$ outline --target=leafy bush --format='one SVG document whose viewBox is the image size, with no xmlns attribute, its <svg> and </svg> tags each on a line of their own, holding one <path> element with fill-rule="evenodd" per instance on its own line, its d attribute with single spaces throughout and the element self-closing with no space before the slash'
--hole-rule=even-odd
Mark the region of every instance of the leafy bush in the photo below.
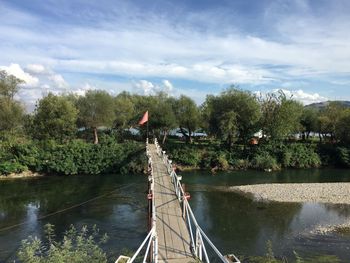
<svg viewBox="0 0 350 263">
<path fill-rule="evenodd" d="M 276 170 L 280 169 L 276 159 L 267 152 L 263 152 L 256 155 L 251 162 L 252 167 L 256 169 L 265 170 Z"/>
<path fill-rule="evenodd" d="M 21 144 L 12 144 L 8 142 L 0 143 L 0 173 L 7 174 L 14 172 L 20 172 L 29 169 L 36 172 L 41 172 L 70 175 L 79 174 L 95 174 L 111 172 L 117 172 L 123 165 L 123 171 L 141 172 L 144 166 L 145 160 L 140 157 L 134 159 L 134 155 L 144 149 L 144 145 L 140 143 L 132 142 L 117 143 L 115 139 L 111 137 L 106 136 L 101 138 L 101 143 L 96 145 L 80 140 L 73 140 L 68 143 L 61 144 L 54 140 L 36 141 L 31 141 Z M 132 161 L 132 164 L 127 163 Z"/>
<path fill-rule="evenodd" d="M 281 162 L 284 167 L 301 168 L 319 167 L 321 165 L 321 161 L 319 156 L 312 145 L 308 145 L 299 143 L 295 143 L 287 145 L 284 149 L 283 149 Z"/>
<path fill-rule="evenodd" d="M 28 170 L 28 167 L 25 166 L 17 162 L 3 161 L 5 162 L 0 163 L 0 175 L 7 175 L 13 173 L 20 173 Z"/>
<path fill-rule="evenodd" d="M 350 167 L 350 149 L 345 147 L 337 147 L 336 152 L 337 150 L 337 155 L 338 163 L 342 166 L 346 167 Z"/>
<path fill-rule="evenodd" d="M 45 227 L 45 240 L 43 241 L 35 237 L 30 237 L 23 241 L 17 255 L 20 261 L 26 263 L 59 263 L 63 262 L 80 263 L 86 262 L 99 263 L 107 262 L 107 257 L 105 252 L 99 246 L 107 241 L 107 235 L 100 236 L 98 230 L 95 226 L 90 233 L 87 227 L 83 226 L 78 232 L 72 225 L 66 233 L 61 241 L 55 241 L 54 227 L 48 223 Z"/>
<path fill-rule="evenodd" d="M 172 159 L 177 163 L 179 164 L 193 166 L 198 167 L 201 161 L 201 152 L 197 149 L 190 147 L 185 147 L 181 148 L 175 148 L 170 152 L 171 154 L 171 159 Z"/>
</svg>

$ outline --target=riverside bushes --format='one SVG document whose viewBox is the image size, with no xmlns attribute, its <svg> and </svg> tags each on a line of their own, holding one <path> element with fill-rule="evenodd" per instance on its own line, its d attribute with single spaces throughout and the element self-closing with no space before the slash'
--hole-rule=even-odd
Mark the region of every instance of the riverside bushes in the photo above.
<svg viewBox="0 0 350 263">
<path fill-rule="evenodd" d="M 250 168 L 260 170 L 277 170 L 283 168 L 314 168 L 322 166 L 322 160 L 317 145 L 308 143 L 287 142 L 274 142 L 270 141 L 257 145 L 245 147 L 236 147 L 229 150 L 219 145 L 207 146 L 197 145 L 185 146 L 181 144 L 169 144 L 165 146 L 170 151 L 170 156 L 176 164 L 187 166 L 199 167 L 205 169 L 217 169 L 221 170 L 236 169 L 238 170 Z M 346 149 L 338 149 L 338 158 L 344 166 L 350 165 L 350 152 Z"/>
<path fill-rule="evenodd" d="M 0 148 L 0 174 L 7 174 L 21 172 L 26 170 L 30 170 L 34 172 L 40 172 L 66 175 L 85 174 L 97 174 L 111 172 L 118 172 L 122 166 L 128 167 L 129 160 L 134 162 L 131 167 L 133 172 L 141 171 L 145 162 L 146 158 L 137 158 L 137 153 L 141 154 L 140 151 L 144 149 L 144 145 L 140 143 L 132 142 L 117 143 L 113 138 L 107 136 L 101 139 L 101 143 L 96 145 L 79 139 L 73 140 L 68 143 L 59 143 L 53 140 L 41 141 L 29 141 L 23 144 L 8 145 L 4 142 Z M 129 171 L 123 167 L 123 172 Z"/>
</svg>

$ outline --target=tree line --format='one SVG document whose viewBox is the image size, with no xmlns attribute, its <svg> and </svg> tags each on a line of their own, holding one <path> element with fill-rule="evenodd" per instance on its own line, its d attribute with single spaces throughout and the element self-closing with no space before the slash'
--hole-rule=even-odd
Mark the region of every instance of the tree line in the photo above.
<svg viewBox="0 0 350 263">
<path fill-rule="evenodd" d="M 149 129 L 156 136 L 163 136 L 163 143 L 169 131 L 175 128 L 179 128 L 187 142 L 192 143 L 192 135 L 195 130 L 202 129 L 212 137 L 221 140 L 227 147 L 231 147 L 234 143 L 247 144 L 256 132 L 260 132 L 263 140 L 282 140 L 297 133 L 302 134 L 302 138 L 308 139 L 312 132 L 317 133 L 320 139 L 346 143 L 350 143 L 350 109 L 336 102 L 331 102 L 323 109 L 319 110 L 304 106 L 292 97 L 288 97 L 281 91 L 260 96 L 232 86 L 218 95 L 208 95 L 202 105 L 198 106 L 189 96 L 181 95 L 178 99 L 161 92 L 155 95 L 145 96 L 123 92 L 115 96 L 101 90 L 88 90 L 84 96 L 69 94 L 54 95 L 50 93 L 37 102 L 34 112 L 26 115 L 20 102 L 14 98 L 22 81 L 11 75 L 7 75 L 5 71 L 0 71 L 0 132 L 4 133 L 23 132 L 37 140 L 54 139 L 62 142 L 75 138 L 78 130 L 90 130 L 93 135 L 93 143 L 98 144 L 98 128 L 105 128 L 113 129 L 121 135 L 129 128 L 138 126 L 138 121 L 145 111 L 149 111 Z M 140 131 L 145 132 L 141 127 Z"/>
</svg>

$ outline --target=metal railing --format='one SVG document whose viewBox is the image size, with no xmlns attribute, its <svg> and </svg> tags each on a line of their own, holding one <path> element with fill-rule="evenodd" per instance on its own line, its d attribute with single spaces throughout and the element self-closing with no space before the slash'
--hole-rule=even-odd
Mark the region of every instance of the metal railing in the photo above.
<svg viewBox="0 0 350 263">
<path fill-rule="evenodd" d="M 188 201 L 189 194 L 185 192 L 182 186 L 181 181 L 182 177 L 177 175 L 171 161 L 165 151 L 162 150 L 156 141 L 155 142 L 159 156 L 161 156 L 167 168 L 168 172 L 172 179 L 176 195 L 179 201 L 182 205 L 183 216 L 186 221 L 190 236 L 191 242 L 191 248 L 192 252 L 196 258 L 203 262 L 210 262 L 207 249 L 206 248 L 204 240 L 210 246 L 213 251 L 215 256 L 223 262 L 227 263 L 229 262 L 240 263 L 240 260 L 236 256 L 232 254 L 228 256 L 224 256 L 216 247 L 213 243 L 201 228 L 198 223 L 196 219 Z"/>
<path fill-rule="evenodd" d="M 146 152 L 148 159 L 148 171 L 149 175 L 148 179 L 150 183 L 150 192 L 148 196 L 152 197 L 151 198 L 152 213 L 151 224 L 151 229 L 144 240 L 131 258 L 123 255 L 119 256 L 115 263 L 131 263 L 135 261 L 138 257 L 141 251 L 145 248 L 145 251 L 142 262 L 144 263 L 148 262 L 157 263 L 158 261 L 158 239 L 156 229 L 156 208 L 155 203 L 154 186 L 153 165 L 151 155 L 149 150 L 148 137 L 146 143 Z"/>
<path fill-rule="evenodd" d="M 186 222 L 189 232 L 191 243 L 191 250 L 195 258 L 199 259 L 202 262 L 210 262 L 207 249 L 205 244 L 209 245 L 213 251 L 215 257 L 226 263 L 240 263 L 239 259 L 234 255 L 224 256 L 216 247 L 199 225 L 196 219 L 188 201 L 189 194 L 184 191 L 181 182 L 182 177 L 177 175 L 171 161 L 165 151 L 162 150 L 157 141 L 157 139 L 154 139 L 154 143 L 156 147 L 156 151 L 159 157 L 161 157 L 167 168 L 168 173 L 172 180 L 177 198 L 182 206 L 183 216 Z M 152 212 L 151 229 L 142 243 L 132 257 L 120 256 L 115 263 L 132 263 L 139 255 L 141 251 L 145 248 L 145 253 L 143 257 L 143 263 L 149 262 L 156 263 L 158 262 L 158 241 L 156 229 L 156 213 L 154 188 L 153 165 L 148 143 L 148 138 L 146 144 L 146 153 L 148 157 L 148 167 L 150 175 L 149 177 L 152 203 Z"/>
</svg>

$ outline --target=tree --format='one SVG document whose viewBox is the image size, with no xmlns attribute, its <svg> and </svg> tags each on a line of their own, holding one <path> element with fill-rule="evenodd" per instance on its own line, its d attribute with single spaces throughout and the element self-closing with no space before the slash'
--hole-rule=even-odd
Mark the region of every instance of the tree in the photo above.
<svg viewBox="0 0 350 263">
<path fill-rule="evenodd" d="M 11 75 L 9 75 L 4 71 L 0 71 L 0 131 L 11 131 L 15 130 L 21 126 L 24 114 L 24 110 L 22 106 L 18 101 L 14 100 L 14 95 L 18 92 L 19 88 L 19 84 L 23 83 L 23 81 Z"/>
<path fill-rule="evenodd" d="M 195 102 L 190 98 L 184 95 L 181 95 L 179 99 L 175 100 L 173 105 L 173 109 L 179 125 L 179 127 L 182 133 L 185 137 L 187 142 L 193 143 L 192 142 L 192 135 L 195 130 L 199 127 L 200 121 L 200 112 Z"/>
<path fill-rule="evenodd" d="M 222 114 L 219 125 L 219 129 L 222 137 L 226 142 L 229 147 L 231 147 L 233 143 L 234 137 L 238 136 L 237 135 L 237 113 L 233 111 L 229 111 Z"/>
<path fill-rule="evenodd" d="M 257 125 L 260 118 L 260 106 L 255 96 L 249 92 L 237 89 L 234 85 L 217 96 L 207 96 L 206 102 L 204 104 L 202 111 L 209 124 L 209 132 L 215 136 L 223 138 L 229 147 L 231 145 L 235 136 L 245 142 L 257 131 Z"/>
<path fill-rule="evenodd" d="M 349 144 L 350 142 L 350 109 L 344 109 L 340 117 L 335 126 L 335 134 L 336 136 L 341 142 Z"/>
<path fill-rule="evenodd" d="M 294 132 L 300 131 L 300 120 L 303 110 L 302 104 L 290 98 L 287 98 L 283 91 L 279 91 L 278 94 L 270 93 L 266 95 L 265 99 L 263 99 L 261 104 L 262 112 L 261 126 L 265 136 L 266 135 L 272 139 L 279 140 Z"/>
<path fill-rule="evenodd" d="M 304 108 L 302 113 L 300 122 L 303 128 L 303 132 L 304 136 L 305 137 L 308 139 L 311 132 L 315 132 L 317 131 L 318 123 L 318 112 L 316 109 L 310 108 Z M 306 132 L 306 136 L 305 135 Z"/>
<path fill-rule="evenodd" d="M 334 101 L 330 102 L 329 102 L 325 109 L 321 111 L 321 115 L 319 119 L 320 123 L 319 124 L 320 130 L 324 135 L 325 136 L 330 135 L 331 140 L 336 140 L 336 127 L 338 123 L 343 115 L 346 109 L 341 103 Z"/>
<path fill-rule="evenodd" d="M 79 111 L 78 118 L 78 123 L 80 127 L 89 128 L 93 129 L 94 140 L 94 144 L 98 144 L 98 137 L 97 128 L 102 126 L 107 127 L 111 127 L 115 118 L 115 110 L 113 97 L 105 91 L 97 90 L 88 90 L 86 94 L 78 99 L 77 106 Z"/>
<path fill-rule="evenodd" d="M 9 75 L 5 72 L 7 71 L 0 70 L 0 97 L 4 97 L 9 99 L 13 99 L 15 94 L 19 91 L 19 84 L 25 83 L 24 82 L 24 81 L 19 79 L 12 75 Z"/>
<path fill-rule="evenodd" d="M 164 135 L 163 136 L 162 142 L 164 145 L 167 135 L 172 128 L 176 128 L 177 126 L 177 122 L 174 111 L 173 110 L 173 106 L 175 102 L 175 100 L 164 93 L 160 93 L 155 96 L 156 100 L 156 102 L 151 109 L 152 111 L 151 110 L 152 117 L 150 121 L 151 125 L 156 129 L 160 131 L 159 133 Z"/>
<path fill-rule="evenodd" d="M 72 137 L 77 130 L 76 122 L 77 122 L 78 111 L 72 102 L 67 98 L 63 96 L 54 95 L 50 92 L 46 97 L 40 99 L 36 106 L 34 113 L 32 128 L 32 136 L 37 139 L 54 139 L 63 141 L 68 139 Z"/>
<path fill-rule="evenodd" d="M 135 114 L 135 107 L 130 94 L 124 92 L 119 94 L 114 98 L 115 115 L 114 126 L 118 129 L 125 129 L 129 125 Z"/>
</svg>

